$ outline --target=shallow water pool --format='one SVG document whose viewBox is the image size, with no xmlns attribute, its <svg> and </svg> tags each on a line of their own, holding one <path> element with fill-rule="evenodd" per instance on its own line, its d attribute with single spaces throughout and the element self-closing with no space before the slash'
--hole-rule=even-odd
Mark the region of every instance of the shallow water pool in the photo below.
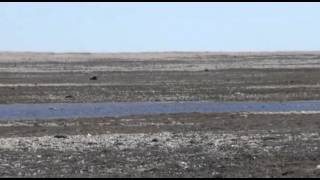
<svg viewBox="0 0 320 180">
<path fill-rule="evenodd" d="M 0 105 L 0 120 L 32 120 L 39 119 L 44 120 L 66 118 L 79 118 L 102 117 L 115 117 L 133 115 L 135 115 L 169 113 L 186 113 L 197 112 L 201 113 L 218 112 L 278 112 L 301 111 L 320 111 L 320 101 L 302 101 L 280 102 L 230 102 L 196 101 L 188 101 L 186 102 L 120 102 L 112 103 L 114 102 L 102 103 L 60 103 L 38 104 L 4 104 Z"/>
</svg>

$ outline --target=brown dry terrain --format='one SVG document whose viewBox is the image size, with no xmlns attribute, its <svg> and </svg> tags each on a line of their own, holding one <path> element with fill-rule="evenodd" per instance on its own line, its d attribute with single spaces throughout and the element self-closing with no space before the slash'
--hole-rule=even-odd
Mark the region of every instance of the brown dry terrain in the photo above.
<svg viewBox="0 0 320 180">
<path fill-rule="evenodd" d="M 0 122 L 0 177 L 7 177 L 320 177 L 320 113 L 310 113 L 207 113 L 161 114 L 133 116 L 113 118 L 40 120 Z M 320 100 L 320 53 L 316 52 L 238 53 L 168 53 L 81 54 L 27 53 L 0 53 L 0 104 L 16 103 L 83 102 L 158 101 L 210 100 L 219 101 L 277 101 L 300 100 Z"/>
</svg>

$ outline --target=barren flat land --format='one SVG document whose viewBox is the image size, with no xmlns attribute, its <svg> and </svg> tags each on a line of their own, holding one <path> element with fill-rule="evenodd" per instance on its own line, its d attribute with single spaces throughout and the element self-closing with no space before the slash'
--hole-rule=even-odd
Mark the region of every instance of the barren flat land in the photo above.
<svg viewBox="0 0 320 180">
<path fill-rule="evenodd" d="M 130 115 L 115 117 L 86 117 L 50 119 L 0 120 L 0 177 L 7 177 L 320 177 L 320 111 L 260 112 L 238 112 L 200 113 L 196 112 Z M 1 52 L 0 57 L 0 105 L 63 103 L 120 103 L 148 102 L 153 103 L 166 102 L 170 103 L 189 102 L 283 102 L 316 101 L 320 100 L 320 52 L 274 52 L 244 53 L 202 52 L 132 53 L 59 53 L 25 53 Z"/>
</svg>

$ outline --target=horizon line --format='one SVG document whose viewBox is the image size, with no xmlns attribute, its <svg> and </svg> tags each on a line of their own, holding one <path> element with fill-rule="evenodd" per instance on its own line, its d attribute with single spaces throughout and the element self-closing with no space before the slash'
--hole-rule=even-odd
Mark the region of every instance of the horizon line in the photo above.
<svg viewBox="0 0 320 180">
<path fill-rule="evenodd" d="M 250 51 L 206 51 L 208 50 L 200 51 L 178 51 L 174 50 L 170 51 L 108 51 L 58 51 L 15 51 L 7 50 L 1 51 L 0 49 L 0 54 L 9 53 L 7 54 L 12 54 L 16 53 L 16 54 L 20 53 L 33 54 L 151 54 L 172 53 L 200 53 L 221 54 L 249 54 L 270 53 L 320 53 L 320 49 L 318 50 L 268 50 L 258 51 L 260 50 L 254 51 L 256 50 Z"/>
</svg>

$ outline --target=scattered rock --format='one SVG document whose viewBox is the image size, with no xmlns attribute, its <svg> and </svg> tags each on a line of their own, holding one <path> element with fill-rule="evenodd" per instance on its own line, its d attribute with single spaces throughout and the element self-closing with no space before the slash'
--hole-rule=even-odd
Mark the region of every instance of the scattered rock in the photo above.
<svg viewBox="0 0 320 180">
<path fill-rule="evenodd" d="M 247 118 L 248 116 L 248 114 L 247 113 L 244 113 L 240 114 L 240 118 L 241 117 Z"/>
<path fill-rule="evenodd" d="M 13 165 L 15 166 L 13 167 L 17 168 L 21 167 L 21 164 L 19 163 L 17 163 Z"/>
<path fill-rule="evenodd" d="M 282 176 L 286 176 L 295 172 L 291 171 L 285 171 L 287 172 L 284 172 L 283 171 Z"/>
<path fill-rule="evenodd" d="M 124 143 L 119 141 L 120 140 L 116 140 L 114 143 L 115 146 L 119 146 L 124 145 Z"/>
<path fill-rule="evenodd" d="M 209 72 L 209 69 L 204 69 L 205 72 Z"/>
<path fill-rule="evenodd" d="M 67 136 L 65 135 L 55 135 L 54 138 L 63 139 L 67 138 Z"/>
<path fill-rule="evenodd" d="M 192 139 L 188 142 L 191 144 L 195 144 L 196 142 L 196 141 Z"/>
<path fill-rule="evenodd" d="M 316 166 L 316 169 L 320 169 L 320 164 Z"/>
<path fill-rule="evenodd" d="M 93 76 L 89 79 L 92 80 L 97 80 L 99 78 L 97 76 Z"/>
<path fill-rule="evenodd" d="M 277 137 L 262 137 L 262 140 L 265 141 L 272 140 L 270 141 L 274 140 L 277 140 L 279 138 Z"/>
<path fill-rule="evenodd" d="M 189 167 L 189 165 L 185 162 L 181 161 L 180 163 L 179 161 L 179 166 L 184 169 L 190 168 Z"/>
<path fill-rule="evenodd" d="M 220 173 L 215 171 L 214 170 L 211 174 L 212 176 L 216 178 L 221 177 Z"/>
<path fill-rule="evenodd" d="M 67 99 L 70 99 L 74 97 L 72 95 L 68 95 L 64 97 Z"/>
<path fill-rule="evenodd" d="M 153 138 L 152 141 L 153 142 L 157 142 L 160 141 L 156 138 Z"/>
<path fill-rule="evenodd" d="M 244 94 L 240 92 L 235 92 L 235 96 L 236 95 L 242 96 Z"/>
<path fill-rule="evenodd" d="M 105 158 L 107 156 L 104 154 L 100 154 L 100 157 Z"/>
<path fill-rule="evenodd" d="M 93 145 L 97 145 L 97 143 L 93 142 L 90 142 L 86 143 L 90 146 Z"/>
</svg>

